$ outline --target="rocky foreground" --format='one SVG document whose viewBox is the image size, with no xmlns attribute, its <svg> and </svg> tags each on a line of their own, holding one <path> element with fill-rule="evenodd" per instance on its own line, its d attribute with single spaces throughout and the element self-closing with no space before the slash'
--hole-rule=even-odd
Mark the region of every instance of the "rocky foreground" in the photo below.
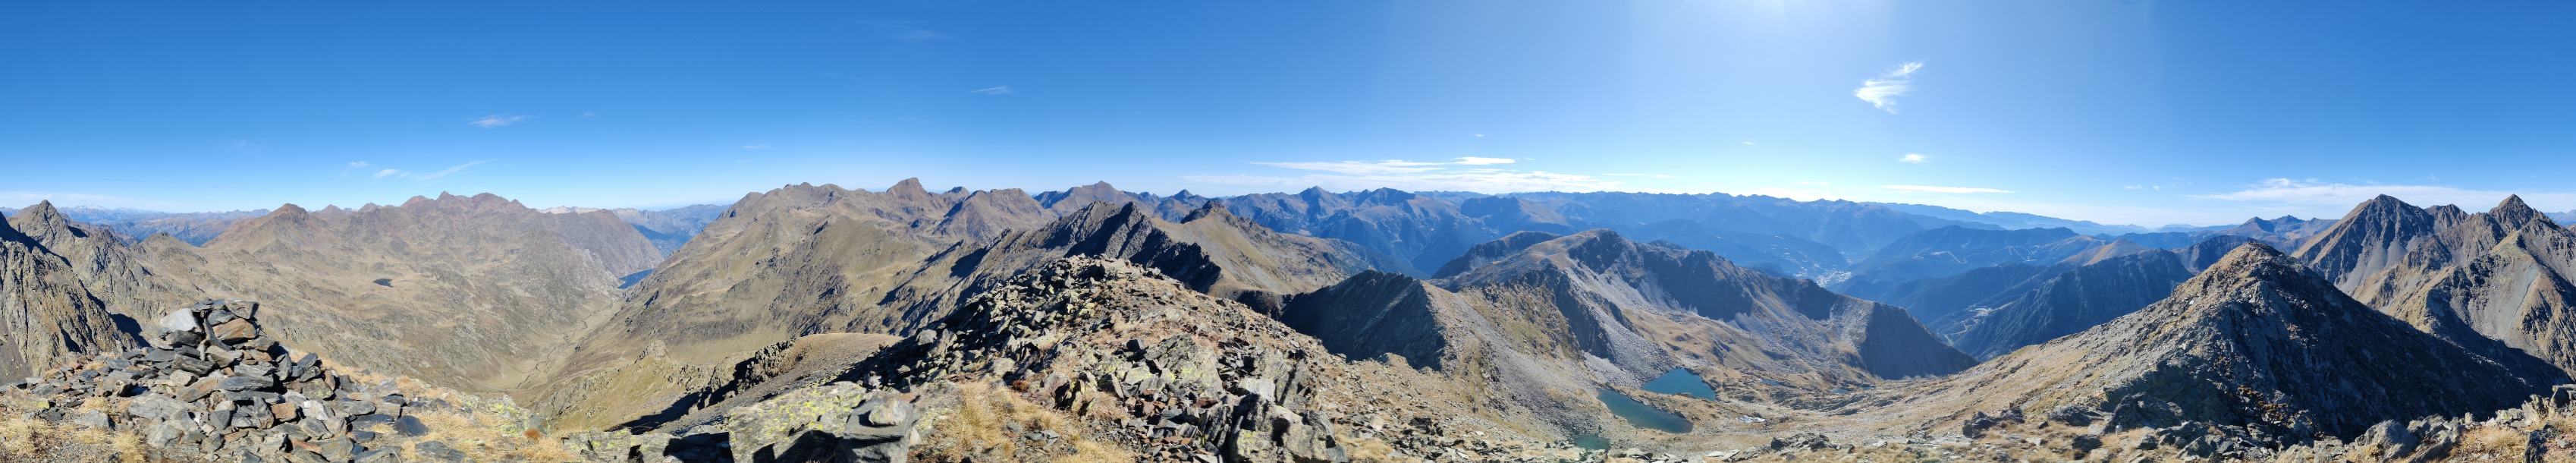
<svg viewBox="0 0 2576 463">
<path fill-rule="evenodd" d="M 537 460 L 564 452 L 542 447 L 529 451 L 527 443 L 493 438 L 518 431 L 518 420 L 474 414 L 515 414 L 506 402 L 488 403 L 393 380 L 364 381 L 328 366 L 314 353 L 297 354 L 264 333 L 258 321 L 259 303 L 235 300 L 209 300 L 172 311 L 144 326 L 146 347 L 81 356 L 7 387 L 0 408 L 16 416 L 0 417 L 0 461 L 186 461 L 327 463 L 416 461 L 459 462 L 499 458 Z"/>
<path fill-rule="evenodd" d="M 1326 353 L 1318 343 L 1242 305 L 1205 296 L 1136 264 L 1090 258 L 1071 258 L 1055 262 L 971 299 L 935 327 L 874 355 L 832 382 L 727 412 L 723 419 L 676 433 L 590 433 L 567 438 L 590 460 L 615 461 L 1005 461 L 1572 461 L 1588 454 L 1484 417 L 1436 377 L 1375 362 L 1349 362 Z"/>
</svg>

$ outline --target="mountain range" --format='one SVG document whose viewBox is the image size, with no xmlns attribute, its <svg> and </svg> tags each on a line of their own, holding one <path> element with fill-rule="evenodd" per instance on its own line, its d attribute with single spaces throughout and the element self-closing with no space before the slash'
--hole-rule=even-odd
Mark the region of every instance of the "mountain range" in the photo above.
<svg viewBox="0 0 2576 463">
<path fill-rule="evenodd" d="M 1878 459 L 2217 457 L 2426 458 L 2447 417 L 2484 416 L 2474 426 L 2545 426 L 2503 418 L 2543 412 L 2576 365 L 2576 325 L 2567 321 L 2576 231 L 2512 198 L 2480 213 L 2376 197 L 2339 219 L 2257 218 L 2226 227 L 2136 227 L 1922 206 L 1723 195 L 1322 191 L 1215 197 L 1127 192 L 1103 183 L 1045 192 L 927 188 L 911 179 L 879 191 L 804 183 L 746 195 L 735 203 L 659 210 L 530 207 L 495 195 L 416 197 L 401 204 L 191 215 L 30 207 L 8 211 L 0 234 L 1 370 L 51 378 L 0 394 L 62 394 L 105 377 L 75 359 L 171 337 L 171 309 L 205 299 L 260 300 L 258 333 L 289 352 L 470 397 L 585 458 L 875 459 L 899 453 L 936 461 L 1091 458 L 1313 461 L 1424 458 L 1510 461 L 1608 456 L 1569 443 L 1596 439 L 1666 451 L 1797 460 L 1835 449 Z M 87 402 L 50 399 L 51 420 L 88 416 Z M 2432 457 L 2496 456 L 2474 445 Z M 268 373 L 259 367 L 217 366 L 235 377 Z M 230 350 L 187 353 L 188 358 L 240 359 Z"/>
</svg>

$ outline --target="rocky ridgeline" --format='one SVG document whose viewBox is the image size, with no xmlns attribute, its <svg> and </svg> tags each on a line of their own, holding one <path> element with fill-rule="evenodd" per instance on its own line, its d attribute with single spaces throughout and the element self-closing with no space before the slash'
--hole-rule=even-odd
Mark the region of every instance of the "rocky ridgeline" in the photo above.
<svg viewBox="0 0 2576 463">
<path fill-rule="evenodd" d="M 952 316 L 861 365 L 849 378 L 906 390 L 940 391 L 942 384 L 997 383 L 1039 403 L 1113 431 L 1101 436 L 1154 461 L 1307 462 L 1352 460 L 1364 441 L 1399 458 L 1494 460 L 1516 453 L 1544 453 L 1548 445 L 1485 435 L 1466 413 L 1400 412 L 1377 403 L 1430 406 L 1442 401 L 1407 397 L 1404 384 L 1365 377 L 1311 339 L 1241 305 L 1200 295 L 1148 268 L 1111 260 L 1070 257 L 1017 277 L 1008 285 L 972 298 Z M 933 421 L 929 432 L 941 432 L 941 422 Z"/>
<path fill-rule="evenodd" d="M 1055 261 L 968 300 L 949 317 L 858 364 L 828 383 L 727 412 L 724 418 L 675 434 L 587 433 L 566 438 L 576 451 L 595 461 L 906 461 L 907 455 L 941 461 L 1046 461 L 1105 458 L 1080 449 L 1106 447 L 1142 461 L 1234 462 L 1455 461 L 1567 461 L 1601 458 L 1600 453 L 1477 430 L 1495 428 L 1446 399 L 1419 396 L 1418 385 L 1383 376 L 1400 367 L 1347 363 L 1309 339 L 1237 303 L 1207 297 L 1149 269 L 1119 261 L 1079 257 Z M 976 420 L 961 410 L 1005 402 L 1018 403 L 1072 423 L 1049 429 L 1042 420 Z M 1009 443 L 962 440 L 976 435 L 999 435 Z"/>
<path fill-rule="evenodd" d="M 147 347 L 83 356 L 10 387 L 43 399 L 48 407 L 33 413 L 36 418 L 135 433 L 158 454 L 189 459 L 252 462 L 392 462 L 401 457 L 394 448 L 378 448 L 395 439 L 385 433 L 416 435 L 428 432 L 419 420 L 404 416 L 405 409 L 414 405 L 389 384 L 359 384 L 324 367 L 314 354 L 292 355 L 275 340 L 263 335 L 257 321 L 258 303 L 235 300 L 212 300 L 177 309 L 145 326 Z M 462 461 L 464 454 L 435 441 L 415 444 L 413 457 L 432 461 Z M 98 399 L 108 402 L 105 407 L 74 407 Z"/>
</svg>

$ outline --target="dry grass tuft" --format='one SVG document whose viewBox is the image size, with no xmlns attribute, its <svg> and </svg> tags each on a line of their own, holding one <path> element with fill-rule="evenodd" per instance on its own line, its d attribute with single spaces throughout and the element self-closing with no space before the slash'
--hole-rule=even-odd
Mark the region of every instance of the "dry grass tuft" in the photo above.
<svg viewBox="0 0 2576 463">
<path fill-rule="evenodd" d="M 1137 457 L 1118 445 L 1093 440 L 1075 420 L 1009 391 L 980 383 L 955 384 L 958 394 L 958 408 L 944 415 L 932 417 L 931 430 L 914 452 L 916 457 L 928 462 L 986 462 L 1047 461 L 1079 463 L 1137 462 Z M 1053 431 L 1061 437 L 1051 442 L 1030 441 L 1021 436 L 1042 431 Z"/>
<path fill-rule="evenodd" d="M 50 423 L 26 415 L 43 408 L 44 402 L 13 392 L 4 400 L 0 400 L 0 462 L 112 461 L 122 463 L 140 463 L 152 461 L 145 453 L 138 436 L 130 433 L 83 427 L 66 423 Z M 76 410 L 102 410 L 105 403 L 97 400 L 89 400 L 70 408 Z"/>
</svg>

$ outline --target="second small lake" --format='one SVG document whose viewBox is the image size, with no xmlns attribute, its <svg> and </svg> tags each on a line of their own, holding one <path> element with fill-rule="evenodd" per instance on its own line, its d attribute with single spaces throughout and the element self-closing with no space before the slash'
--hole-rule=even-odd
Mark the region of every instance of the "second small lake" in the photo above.
<svg viewBox="0 0 2576 463">
<path fill-rule="evenodd" d="M 1715 391 L 1697 374 L 1685 368 L 1676 368 L 1643 385 L 1643 389 L 1657 393 L 1695 396 L 1704 399 L 1715 399 Z"/>
<path fill-rule="evenodd" d="M 1647 429 L 1654 429 L 1676 434 L 1687 433 L 1692 429 L 1692 423 L 1680 415 L 1647 405 L 1613 389 L 1601 388 L 1599 392 L 1599 398 L 1612 412 L 1634 426 Z"/>
</svg>

